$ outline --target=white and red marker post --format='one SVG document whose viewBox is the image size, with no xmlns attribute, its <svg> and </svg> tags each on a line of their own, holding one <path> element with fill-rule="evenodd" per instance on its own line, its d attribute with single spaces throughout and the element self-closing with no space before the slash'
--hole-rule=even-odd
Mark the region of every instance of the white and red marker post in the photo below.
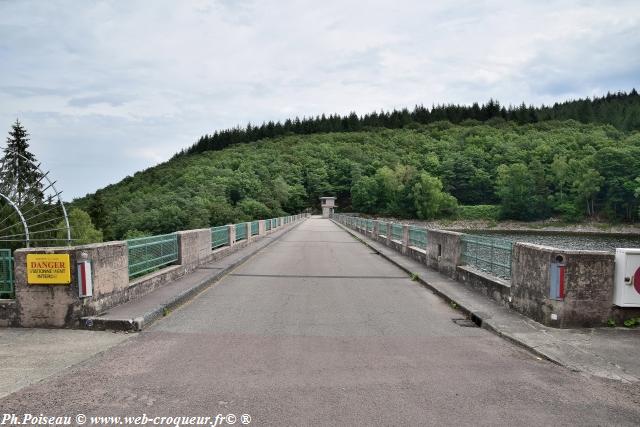
<svg viewBox="0 0 640 427">
<path fill-rule="evenodd" d="M 93 293 L 92 273 L 91 266 L 91 261 L 87 260 L 83 261 L 79 261 L 77 264 L 78 279 L 79 291 L 79 298 L 91 297 Z"/>
</svg>

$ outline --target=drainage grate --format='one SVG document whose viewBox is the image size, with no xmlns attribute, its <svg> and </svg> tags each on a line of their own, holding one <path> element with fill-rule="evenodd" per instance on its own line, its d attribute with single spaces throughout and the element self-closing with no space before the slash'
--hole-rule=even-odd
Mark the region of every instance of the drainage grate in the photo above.
<svg viewBox="0 0 640 427">
<path fill-rule="evenodd" d="M 464 327 L 477 327 L 479 326 L 470 319 L 464 318 L 455 318 L 451 320 L 459 326 Z"/>
</svg>

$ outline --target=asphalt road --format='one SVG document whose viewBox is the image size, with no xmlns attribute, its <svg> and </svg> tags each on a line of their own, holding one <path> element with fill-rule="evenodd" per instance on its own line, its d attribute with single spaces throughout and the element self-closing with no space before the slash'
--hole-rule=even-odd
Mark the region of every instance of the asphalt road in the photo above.
<svg viewBox="0 0 640 427">
<path fill-rule="evenodd" d="M 239 416 L 249 414 L 253 425 L 632 425 L 640 425 L 640 400 L 637 386 L 614 383 L 572 372 L 542 360 L 479 327 L 461 327 L 451 320 L 464 317 L 403 273 L 327 220 L 311 218 L 245 263 L 213 287 L 140 334 L 55 377 L 29 387 L 0 400 L 1 412 L 69 415 L 214 416 L 219 413 Z"/>
</svg>

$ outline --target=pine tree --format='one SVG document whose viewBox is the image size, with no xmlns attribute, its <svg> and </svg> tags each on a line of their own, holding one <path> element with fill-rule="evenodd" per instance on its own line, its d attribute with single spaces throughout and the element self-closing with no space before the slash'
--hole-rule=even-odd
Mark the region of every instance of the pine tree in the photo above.
<svg viewBox="0 0 640 427">
<path fill-rule="evenodd" d="M 36 158 L 29 150 L 29 135 L 17 118 L 15 123 L 14 123 L 7 139 L 7 145 L 4 149 L 4 155 L 1 162 L 0 177 L 0 185 L 3 191 L 12 194 L 15 199 L 14 201 L 19 207 L 28 202 L 35 202 L 42 201 L 44 196 L 43 193 L 42 175 L 36 165 Z"/>
</svg>

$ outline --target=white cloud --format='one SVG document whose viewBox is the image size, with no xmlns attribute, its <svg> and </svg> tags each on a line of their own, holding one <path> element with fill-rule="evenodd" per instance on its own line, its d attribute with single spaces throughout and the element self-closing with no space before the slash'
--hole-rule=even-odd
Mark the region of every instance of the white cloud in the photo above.
<svg viewBox="0 0 640 427">
<path fill-rule="evenodd" d="M 32 149 L 61 182 L 68 195 L 82 195 L 160 161 L 217 128 L 322 113 L 377 110 L 431 103 L 484 101 L 492 97 L 506 103 L 538 103 L 639 87 L 640 7 L 636 1 L 509 1 L 440 1 L 354 2 L 344 1 L 186 1 L 154 0 L 85 2 L 79 1 L 13 1 L 0 1 L 0 131 L 19 116 L 32 133 Z"/>
</svg>

